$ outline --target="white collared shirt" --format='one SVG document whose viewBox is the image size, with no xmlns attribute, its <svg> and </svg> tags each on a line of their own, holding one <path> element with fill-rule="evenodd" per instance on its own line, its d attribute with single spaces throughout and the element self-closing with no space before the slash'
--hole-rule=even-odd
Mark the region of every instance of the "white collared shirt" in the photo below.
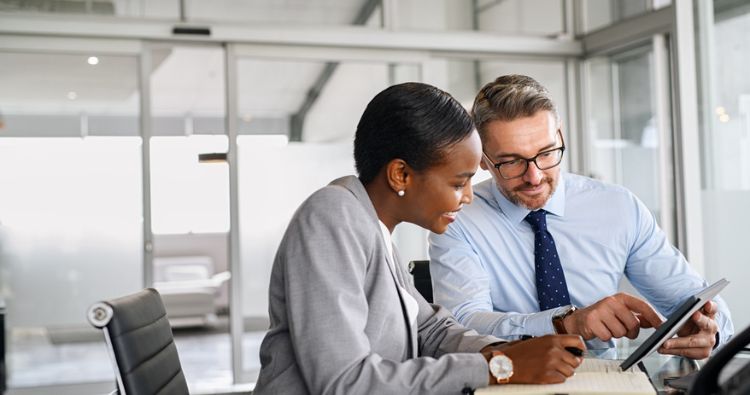
<svg viewBox="0 0 750 395">
<path fill-rule="evenodd" d="M 417 301 L 411 296 L 407 290 L 402 287 L 397 283 L 398 289 L 402 297 L 409 319 L 409 324 L 413 327 L 416 323 L 419 307 Z M 399 264 L 395 260 L 392 241 L 391 234 L 387 227 L 383 222 L 379 220 L 380 230 L 387 248 L 389 259 L 386 260 L 390 266 L 394 276 L 397 269 L 394 265 Z"/>
</svg>

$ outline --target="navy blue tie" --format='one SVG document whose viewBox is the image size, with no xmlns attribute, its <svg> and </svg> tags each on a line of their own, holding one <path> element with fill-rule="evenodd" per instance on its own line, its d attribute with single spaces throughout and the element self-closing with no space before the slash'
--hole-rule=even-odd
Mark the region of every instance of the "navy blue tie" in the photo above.
<svg viewBox="0 0 750 395">
<path fill-rule="evenodd" d="M 546 210 L 539 210 L 530 212 L 525 219 L 531 226 L 535 236 L 534 247 L 536 283 L 538 298 L 540 309 L 542 311 L 570 304 L 570 299 L 565 278 L 552 236 L 547 229 L 546 218 Z"/>
</svg>

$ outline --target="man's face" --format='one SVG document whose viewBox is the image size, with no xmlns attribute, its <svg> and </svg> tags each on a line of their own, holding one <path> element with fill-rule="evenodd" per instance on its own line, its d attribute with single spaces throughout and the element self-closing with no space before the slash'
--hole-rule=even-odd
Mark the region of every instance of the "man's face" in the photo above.
<svg viewBox="0 0 750 395">
<path fill-rule="evenodd" d="M 556 166 L 546 170 L 540 170 L 532 161 L 520 177 L 509 179 L 504 179 L 493 165 L 523 158 L 530 159 L 542 152 L 562 146 L 561 134 L 558 138 L 558 126 L 553 114 L 548 111 L 539 111 L 532 116 L 517 119 L 510 121 L 492 121 L 486 127 L 486 137 L 483 147 L 485 154 L 481 163 L 482 168 L 490 171 L 500 192 L 513 203 L 534 210 L 543 207 L 552 195 L 559 181 L 560 166 Z"/>
</svg>

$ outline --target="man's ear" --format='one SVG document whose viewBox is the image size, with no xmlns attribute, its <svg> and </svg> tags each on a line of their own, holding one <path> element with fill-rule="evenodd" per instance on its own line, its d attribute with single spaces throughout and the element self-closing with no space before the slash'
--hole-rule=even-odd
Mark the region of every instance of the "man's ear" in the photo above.
<svg viewBox="0 0 750 395">
<path fill-rule="evenodd" d="M 390 161 L 386 166 L 386 173 L 387 181 L 392 190 L 396 193 L 400 191 L 406 191 L 411 181 L 410 169 L 404 160 L 396 158 Z"/>
<path fill-rule="evenodd" d="M 480 168 L 483 170 L 489 171 L 490 169 L 486 162 L 487 160 L 483 155 L 480 159 Z"/>
</svg>

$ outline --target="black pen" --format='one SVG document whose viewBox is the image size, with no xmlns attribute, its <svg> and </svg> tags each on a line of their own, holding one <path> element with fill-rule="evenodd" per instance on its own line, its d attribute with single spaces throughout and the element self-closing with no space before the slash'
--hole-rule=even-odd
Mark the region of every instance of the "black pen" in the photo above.
<svg viewBox="0 0 750 395">
<path fill-rule="evenodd" d="M 576 347 L 575 347 L 569 346 L 571 347 L 565 347 L 566 350 L 572 354 L 577 357 L 581 357 L 584 355 L 584 351 Z M 528 335 L 522 335 L 519 340 L 526 340 L 534 338 L 534 336 Z"/>
<path fill-rule="evenodd" d="M 584 353 L 583 350 L 580 349 L 576 347 L 565 347 L 566 350 L 572 354 L 578 357 L 582 357 Z"/>
</svg>

